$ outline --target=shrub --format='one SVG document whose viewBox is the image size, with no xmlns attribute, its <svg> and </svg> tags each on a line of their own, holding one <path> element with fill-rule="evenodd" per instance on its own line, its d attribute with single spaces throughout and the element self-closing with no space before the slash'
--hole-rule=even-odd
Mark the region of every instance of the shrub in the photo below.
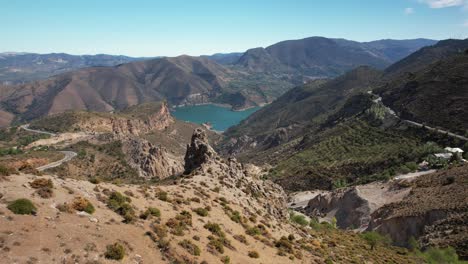
<svg viewBox="0 0 468 264">
<path fill-rule="evenodd" d="M 448 247 L 443 249 L 435 248 L 430 248 L 426 251 L 423 254 L 424 259 L 430 264 L 442 264 L 459 263 L 458 255 L 457 254 L 455 250 L 451 247 Z"/>
<path fill-rule="evenodd" d="M 225 264 L 229 264 L 230 262 L 230 257 L 228 256 L 224 256 L 221 258 L 221 262 Z"/>
<path fill-rule="evenodd" d="M 87 213 L 92 214 L 95 212 L 95 208 L 94 207 L 90 201 L 82 197 L 75 197 L 71 204 L 71 208 L 72 208 L 77 211 L 83 211 Z"/>
<path fill-rule="evenodd" d="M 239 211 L 235 211 L 231 214 L 230 219 L 233 221 L 237 223 L 241 223 L 242 219 L 242 218 Z"/>
<path fill-rule="evenodd" d="M 12 174 L 15 174 L 16 172 L 16 170 L 12 168 L 8 167 L 5 166 L 0 164 L 0 176 L 8 176 Z"/>
<path fill-rule="evenodd" d="M 37 211 L 37 209 L 31 201 L 27 199 L 18 199 L 8 204 L 7 208 L 15 214 L 25 215 L 29 214 L 30 215 L 35 215 Z"/>
<path fill-rule="evenodd" d="M 262 232 L 261 231 L 258 227 L 248 227 L 246 230 L 246 234 L 250 235 L 251 236 L 261 235 Z"/>
<path fill-rule="evenodd" d="M 304 215 L 298 214 L 293 214 L 290 219 L 291 219 L 292 222 L 298 224 L 302 226 L 307 226 L 309 223 L 306 219 Z"/>
<path fill-rule="evenodd" d="M 46 187 L 41 188 L 37 189 L 35 193 L 38 195 L 42 198 L 47 199 L 52 197 L 53 196 L 53 192 L 52 188 Z"/>
<path fill-rule="evenodd" d="M 125 223 L 130 223 L 134 221 L 135 219 L 135 212 L 131 205 L 130 204 L 131 199 L 130 198 L 125 196 L 118 192 L 114 191 L 109 196 L 107 204 L 108 207 L 123 217 Z"/>
<path fill-rule="evenodd" d="M 291 254 L 294 253 L 293 248 L 293 246 L 290 240 L 284 236 L 280 238 L 281 239 L 275 242 L 275 247 L 278 248 L 278 251 L 281 256 L 281 253 L 286 252 Z"/>
<path fill-rule="evenodd" d="M 256 251 L 249 251 L 248 254 L 249 257 L 252 258 L 259 258 L 259 253 Z"/>
<path fill-rule="evenodd" d="M 107 245 L 105 254 L 105 258 L 115 260 L 121 260 L 124 258 L 125 254 L 125 248 L 120 244 L 116 242 L 117 243 L 115 243 L 111 245 Z"/>
<path fill-rule="evenodd" d="M 161 191 L 157 193 L 157 198 L 162 201 L 166 201 L 170 200 L 168 198 L 168 193 L 164 191 Z"/>
<path fill-rule="evenodd" d="M 37 189 L 43 188 L 45 187 L 50 188 L 54 188 L 53 183 L 51 179 L 42 178 L 38 178 L 34 180 L 30 183 L 30 185 L 31 187 Z"/>
<path fill-rule="evenodd" d="M 233 238 L 244 244 L 248 245 L 247 238 L 243 235 L 234 235 Z"/>
<path fill-rule="evenodd" d="M 225 233 L 224 233 L 219 225 L 220 224 L 209 222 L 208 223 L 204 225 L 204 229 L 205 228 L 211 232 L 213 234 L 219 237 L 225 237 Z"/>
<path fill-rule="evenodd" d="M 140 213 L 140 218 L 143 219 L 148 219 L 149 216 L 158 217 L 162 216 L 161 215 L 161 213 L 159 209 L 152 207 L 148 207 L 141 215 Z"/>
<path fill-rule="evenodd" d="M 200 216 L 204 217 L 208 216 L 208 210 L 205 208 L 197 208 L 193 210 L 195 211 L 194 212 L 198 214 Z"/>
<path fill-rule="evenodd" d="M 191 255 L 198 256 L 200 255 L 201 251 L 199 247 L 189 240 L 187 239 L 181 240 L 178 244 L 189 252 Z"/>
<path fill-rule="evenodd" d="M 374 231 L 370 231 L 372 232 L 366 232 L 361 234 L 361 237 L 371 246 L 371 250 L 374 250 L 379 244 L 386 245 L 390 244 L 391 242 L 390 238 L 386 236 L 383 236 L 378 233 Z"/>
<path fill-rule="evenodd" d="M 224 245 L 222 241 L 218 239 L 214 239 L 214 238 L 210 240 L 208 244 L 208 247 L 222 254 L 224 253 Z"/>
</svg>

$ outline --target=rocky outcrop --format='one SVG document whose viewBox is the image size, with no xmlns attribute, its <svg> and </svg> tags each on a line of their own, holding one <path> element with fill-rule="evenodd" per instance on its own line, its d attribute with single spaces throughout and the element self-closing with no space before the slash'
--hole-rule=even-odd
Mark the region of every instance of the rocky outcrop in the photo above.
<svg viewBox="0 0 468 264">
<path fill-rule="evenodd" d="M 148 179 L 162 179 L 181 173 L 183 168 L 181 160 L 177 159 L 167 152 L 165 148 L 156 146 L 145 140 L 138 138 L 121 138 L 124 152 L 126 156 L 127 163 L 138 171 L 139 176 Z"/>
<path fill-rule="evenodd" d="M 143 118 L 136 118 L 126 114 L 111 114 L 110 116 L 99 114 L 90 118 L 83 118 L 73 126 L 81 131 L 94 132 L 108 132 L 120 135 L 128 135 L 137 136 L 147 134 L 155 130 L 163 130 L 171 124 L 174 123 L 174 119 L 171 115 L 167 103 L 163 102 L 160 107 L 156 112 L 149 114 Z"/>
<path fill-rule="evenodd" d="M 201 129 L 196 129 L 188 146 L 185 158 L 185 173 L 195 177 L 202 177 L 206 182 L 206 178 L 217 181 L 227 188 L 232 198 L 247 206 L 253 205 L 255 199 L 255 204 L 260 204 L 262 209 L 272 216 L 283 220 L 287 219 L 288 215 L 285 192 L 280 186 L 268 180 L 260 180 L 260 169 L 253 165 L 245 165 L 239 162 L 234 158 L 222 159 L 209 144 L 205 132 Z"/>
<path fill-rule="evenodd" d="M 199 168 L 203 164 L 208 162 L 208 161 L 217 157 L 217 153 L 214 150 L 210 145 L 207 137 L 205 133 L 202 129 L 198 128 L 194 132 L 191 139 L 191 143 L 187 145 L 187 149 L 184 160 L 185 162 L 184 170 L 185 168 L 185 173 L 189 173 L 195 169 Z"/>
</svg>

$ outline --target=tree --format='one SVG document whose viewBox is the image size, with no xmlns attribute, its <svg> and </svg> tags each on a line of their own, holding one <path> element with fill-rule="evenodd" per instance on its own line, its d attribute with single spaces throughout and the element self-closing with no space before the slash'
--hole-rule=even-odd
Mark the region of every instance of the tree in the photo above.
<svg viewBox="0 0 468 264">
<path fill-rule="evenodd" d="M 388 236 L 384 236 L 374 231 L 369 231 L 371 232 L 366 232 L 362 234 L 361 235 L 364 240 L 371 246 L 371 250 L 373 250 L 379 245 L 387 245 L 391 244 L 391 240 Z"/>
</svg>

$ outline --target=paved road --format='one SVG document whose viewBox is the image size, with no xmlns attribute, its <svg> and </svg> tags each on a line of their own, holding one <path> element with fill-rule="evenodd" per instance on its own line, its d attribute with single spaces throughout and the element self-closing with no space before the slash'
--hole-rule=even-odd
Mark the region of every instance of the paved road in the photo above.
<svg viewBox="0 0 468 264">
<path fill-rule="evenodd" d="M 378 98 L 372 101 L 375 103 L 379 103 L 384 107 L 385 107 L 388 112 L 392 115 L 400 119 L 401 121 L 413 126 L 419 127 L 423 127 L 431 131 L 442 134 L 450 136 L 461 140 L 468 141 L 468 138 L 448 131 L 446 130 L 434 128 L 420 123 L 409 120 L 406 120 L 399 117 L 394 110 L 387 106 L 383 104 L 382 99 L 381 97 L 375 94 L 371 91 L 368 91 L 368 93 L 377 97 Z"/>
<path fill-rule="evenodd" d="M 65 162 L 67 162 L 74 158 L 77 154 L 76 152 L 70 151 L 58 151 L 65 155 L 65 157 L 58 161 L 53 162 L 36 168 L 39 171 L 44 171 L 44 170 L 60 166 L 62 164 Z"/>
<path fill-rule="evenodd" d="M 58 151 L 66 155 L 61 160 L 50 163 L 36 168 L 38 171 L 44 171 L 44 170 L 60 166 L 62 164 L 69 161 L 74 158 L 77 154 L 76 152 L 70 151 Z M 44 134 L 52 136 L 56 136 L 56 134 L 51 132 L 44 131 L 32 129 L 29 128 L 29 124 L 25 124 L 25 125 L 20 126 L 20 128 L 30 132 Z"/>
<path fill-rule="evenodd" d="M 44 131 L 32 129 L 29 128 L 29 124 L 25 124 L 25 125 L 20 126 L 20 128 L 25 130 L 28 131 L 36 133 L 44 134 L 52 136 L 54 136 L 57 134 L 50 132 Z"/>
<path fill-rule="evenodd" d="M 437 171 L 437 170 L 434 169 L 432 170 L 423 171 L 411 173 L 399 175 L 394 177 L 395 180 L 406 179 L 410 179 L 418 177 L 424 175 L 433 173 Z"/>
</svg>

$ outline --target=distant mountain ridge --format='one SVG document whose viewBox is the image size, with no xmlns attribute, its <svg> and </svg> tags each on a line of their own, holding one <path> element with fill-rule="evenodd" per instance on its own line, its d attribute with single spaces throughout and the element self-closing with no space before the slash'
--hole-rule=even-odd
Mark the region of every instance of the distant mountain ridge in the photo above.
<svg viewBox="0 0 468 264">
<path fill-rule="evenodd" d="M 321 37 L 312 37 L 298 40 L 289 40 L 280 42 L 265 48 L 258 48 L 247 50 L 235 64 L 242 66 L 254 71 L 269 72 L 298 72 L 304 75 L 312 77 L 334 77 L 354 68 L 363 65 L 371 66 L 375 68 L 382 69 L 414 52 L 422 47 L 435 44 L 435 40 L 424 39 L 404 40 L 381 40 L 369 42 L 359 42 L 342 39 L 332 39 Z"/>
<path fill-rule="evenodd" d="M 123 56 L 97 55 L 93 56 L 76 56 L 65 54 L 51 54 L 41 55 L 35 54 L 9 55 L 5 54 L 0 60 L 0 76 L 12 78 L 21 83 L 23 78 L 42 80 L 44 76 L 59 73 L 47 79 L 14 86 L 4 84 L 0 90 L 0 110 L 2 114 L 0 121 L 2 126 L 15 122 L 23 122 L 43 116 L 70 110 L 112 111 L 147 102 L 167 100 L 170 105 L 210 103 L 228 104 L 234 109 L 240 109 L 267 104 L 271 102 L 293 87 L 312 79 L 323 77 L 333 77 L 362 65 L 381 68 L 397 57 L 406 54 L 424 44 L 432 43 L 432 40 L 385 40 L 366 43 L 362 43 L 340 39 L 330 39 L 319 37 L 313 37 L 302 40 L 294 40 L 281 42 L 266 48 L 251 49 L 244 53 L 215 54 L 210 56 L 193 57 L 184 55 L 177 57 L 164 57 L 142 61 L 120 62 L 137 59 Z"/>
<path fill-rule="evenodd" d="M 134 61 L 145 59 L 146 58 L 136 58 L 120 55 L 109 55 L 105 54 L 87 55 L 72 55 L 64 53 L 58 53 L 42 54 L 18 52 L 7 52 L 3 53 L 0 53 L 0 83 L 14 84 L 27 82 L 46 78 L 58 74 L 77 69 L 86 67 L 105 66 L 113 66 Z"/>
</svg>

